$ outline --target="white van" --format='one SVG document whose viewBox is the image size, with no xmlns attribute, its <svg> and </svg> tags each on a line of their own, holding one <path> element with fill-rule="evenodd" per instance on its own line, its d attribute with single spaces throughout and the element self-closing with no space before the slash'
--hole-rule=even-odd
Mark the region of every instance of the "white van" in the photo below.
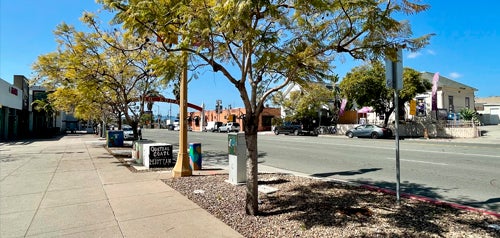
<svg viewBox="0 0 500 238">
<path fill-rule="evenodd" d="M 207 125 L 204 130 L 205 131 L 209 131 L 213 132 L 218 131 L 218 128 L 224 124 L 222 122 L 210 121 L 208 123 L 207 121 Z"/>
</svg>

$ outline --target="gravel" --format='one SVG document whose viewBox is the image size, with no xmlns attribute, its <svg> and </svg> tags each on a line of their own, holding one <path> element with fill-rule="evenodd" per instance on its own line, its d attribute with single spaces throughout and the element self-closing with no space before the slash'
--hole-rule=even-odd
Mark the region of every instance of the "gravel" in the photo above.
<svg viewBox="0 0 500 238">
<path fill-rule="evenodd" d="M 164 180 L 164 182 L 246 237 L 401 237 L 500 237 L 500 222 L 498 218 L 470 211 L 460 210 L 444 205 L 437 205 L 412 199 L 402 198 L 400 205 L 395 204 L 395 196 L 342 183 L 295 176 L 287 174 L 259 174 L 259 186 L 268 186 L 279 190 L 270 194 L 259 193 L 259 213 L 256 217 L 244 214 L 246 186 L 236 186 L 226 182 L 228 174 L 216 174 L 214 175 L 198 175 Z"/>
</svg>

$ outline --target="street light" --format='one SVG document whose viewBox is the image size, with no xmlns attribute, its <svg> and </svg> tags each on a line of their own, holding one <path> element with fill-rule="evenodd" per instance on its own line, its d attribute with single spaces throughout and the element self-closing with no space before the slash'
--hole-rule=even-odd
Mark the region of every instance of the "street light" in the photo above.
<svg viewBox="0 0 500 238">
<path fill-rule="evenodd" d="M 158 120 L 157 118 L 158 125 L 160 128 L 161 116 L 159 112 L 160 108 L 159 110 L 159 105 L 155 105 L 157 106 L 157 116 Z"/>
<path fill-rule="evenodd" d="M 179 106 L 180 116 L 179 121 L 180 125 L 179 150 L 177 160 L 172 172 L 172 177 L 177 177 L 192 176 L 192 171 L 189 162 L 189 157 L 187 151 L 187 70 L 188 56 L 187 52 L 182 52 L 183 62 L 182 76 L 180 82 L 180 95 Z"/>
</svg>

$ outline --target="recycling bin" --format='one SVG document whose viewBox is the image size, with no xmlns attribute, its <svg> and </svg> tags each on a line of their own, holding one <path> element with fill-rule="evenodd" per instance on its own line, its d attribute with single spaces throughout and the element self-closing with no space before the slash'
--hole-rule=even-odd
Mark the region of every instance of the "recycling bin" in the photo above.
<svg viewBox="0 0 500 238">
<path fill-rule="evenodd" d="M 107 131 L 107 136 L 106 138 L 108 147 L 122 147 L 124 143 L 124 136 L 123 131 L 119 130 L 111 130 Z"/>
<path fill-rule="evenodd" d="M 202 158 L 201 147 L 201 143 L 190 143 L 189 145 L 189 149 L 190 165 L 192 170 L 201 170 L 202 168 Z"/>
</svg>

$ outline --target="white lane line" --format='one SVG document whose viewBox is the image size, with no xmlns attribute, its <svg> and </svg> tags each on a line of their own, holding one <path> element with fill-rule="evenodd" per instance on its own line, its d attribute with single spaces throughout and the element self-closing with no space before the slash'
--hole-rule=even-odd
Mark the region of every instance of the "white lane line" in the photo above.
<svg viewBox="0 0 500 238">
<path fill-rule="evenodd" d="M 449 164 L 444 163 L 430 162 L 426 161 L 412 160 L 404 159 L 400 159 L 400 161 L 403 161 L 417 163 L 422 163 L 426 164 L 439 165 L 446 166 Z M 384 159 L 392 160 L 395 160 L 395 158 L 388 158 L 390 157 Z"/>
</svg>

